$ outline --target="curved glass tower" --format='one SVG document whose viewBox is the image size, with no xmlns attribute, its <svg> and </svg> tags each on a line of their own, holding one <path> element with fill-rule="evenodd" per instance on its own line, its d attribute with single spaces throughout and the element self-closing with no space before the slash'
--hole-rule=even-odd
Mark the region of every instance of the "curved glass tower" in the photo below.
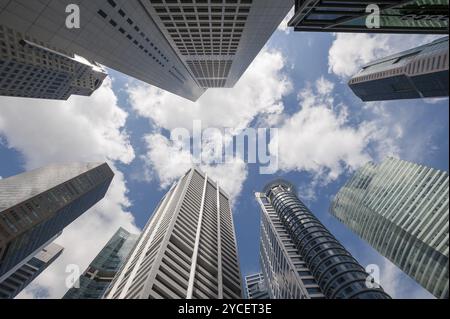
<svg viewBox="0 0 450 319">
<path fill-rule="evenodd" d="M 306 264 L 325 297 L 331 299 L 386 299 L 391 298 L 380 288 L 370 282 L 371 277 L 365 270 L 296 196 L 295 188 L 290 183 L 283 180 L 276 180 L 265 187 L 264 192 L 271 205 L 289 234 L 298 252 Z"/>
</svg>

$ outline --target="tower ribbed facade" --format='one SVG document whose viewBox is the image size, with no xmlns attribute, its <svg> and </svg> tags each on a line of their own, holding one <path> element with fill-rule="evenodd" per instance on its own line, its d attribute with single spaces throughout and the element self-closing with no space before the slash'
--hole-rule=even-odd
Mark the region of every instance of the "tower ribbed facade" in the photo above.
<svg viewBox="0 0 450 319">
<path fill-rule="evenodd" d="M 449 177 L 447 172 L 394 158 L 388 158 L 379 164 L 369 163 L 360 169 L 355 174 L 337 194 L 331 206 L 331 214 L 335 216 L 379 252 L 438 298 L 448 298 L 449 282 Z"/>
<path fill-rule="evenodd" d="M 304 269 L 289 269 L 299 275 L 291 285 L 300 286 L 299 290 L 306 290 L 307 283 L 317 284 L 319 290 L 317 297 L 321 294 L 327 299 L 386 299 L 390 297 L 379 287 L 371 283 L 371 278 L 366 271 L 298 198 L 292 185 L 286 181 L 278 180 L 267 185 L 264 191 L 265 204 L 274 210 L 270 212 L 276 215 L 278 223 L 273 226 L 288 235 L 281 240 L 294 244 L 290 248 L 291 255 L 290 260 L 295 262 Z M 280 278 L 278 273 L 266 275 L 266 278 Z M 275 254 L 275 258 L 269 261 L 271 264 L 277 261 L 279 254 Z M 311 293 L 307 291 L 306 295 L 299 298 L 311 298 Z"/>
<path fill-rule="evenodd" d="M 105 295 L 109 299 L 238 299 L 242 297 L 241 275 L 239 267 L 237 249 L 229 197 L 219 186 L 205 174 L 196 169 L 191 169 L 169 191 L 158 205 L 124 266 L 115 278 Z"/>
</svg>

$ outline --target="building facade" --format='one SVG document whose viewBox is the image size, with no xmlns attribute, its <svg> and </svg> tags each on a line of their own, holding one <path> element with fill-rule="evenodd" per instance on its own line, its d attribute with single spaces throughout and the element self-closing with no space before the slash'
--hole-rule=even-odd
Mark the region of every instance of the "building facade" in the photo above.
<svg viewBox="0 0 450 319">
<path fill-rule="evenodd" d="M 94 62 L 90 62 L 78 56 L 46 47 L 44 43 L 0 24 L 0 95 L 7 96 L 66 100 L 73 94 L 78 95 L 89 96 L 100 87 L 106 75 L 105 71 Z"/>
<path fill-rule="evenodd" d="M 359 73 L 352 77 L 349 82 L 349 86 L 356 95 L 364 101 L 376 101 L 400 99 L 443 97 L 449 96 L 449 38 L 445 37 L 422 46 L 393 55 L 373 62 L 364 66 Z"/>
<path fill-rule="evenodd" d="M 367 274 L 365 270 L 323 225 L 298 198 L 294 187 L 288 182 L 281 180 L 276 180 L 266 186 L 263 193 L 255 193 L 262 210 L 261 221 L 260 261 L 262 270 L 269 292 L 271 299 L 313 299 L 317 298 L 338 299 L 385 299 L 389 298 L 382 288 L 373 283 L 371 276 Z"/>
<path fill-rule="evenodd" d="M 10 28 L 68 52 L 72 52 L 91 60 L 178 95 L 196 101 L 209 87 L 232 87 L 244 72 L 286 15 L 293 5 L 293 0 L 279 0 L 275 2 L 271 0 L 199 0 L 193 1 L 153 0 L 52 0 L 47 2 L 23 0 L 0 1 L 0 21 Z M 67 28 L 66 19 L 70 17 L 66 10 L 70 5 L 77 5 L 80 13 L 80 28 Z"/>
<path fill-rule="evenodd" d="M 252 274 L 245 277 L 245 295 L 246 299 L 269 299 L 269 295 L 268 292 L 264 278 L 264 275 L 261 273 L 255 273 L 257 274 Z"/>
<path fill-rule="evenodd" d="M 229 198 L 220 186 L 199 170 L 191 169 L 174 185 L 159 203 L 123 268 L 116 276 L 105 295 L 109 299 L 221 299 L 242 298 L 241 279 L 234 228 Z"/>
<path fill-rule="evenodd" d="M 424 166 L 392 158 L 388 158 L 380 164 L 369 163 L 360 169 L 337 194 L 330 209 L 331 213 L 379 252 L 438 298 L 448 298 L 449 278 L 449 180 L 448 173 Z"/>
<path fill-rule="evenodd" d="M 0 299 L 11 299 L 16 296 L 36 278 L 62 254 L 64 248 L 54 243 L 51 243 L 39 252 L 23 265 L 8 277 L 0 283 Z"/>
<path fill-rule="evenodd" d="M 342 32 L 385 33 L 415 33 L 438 34 L 448 34 L 449 12 L 449 4 L 448 0 L 414 0 L 406 1 L 402 0 L 384 1 L 345 1 L 311 0 L 295 0 L 295 13 L 289 24 L 296 31 Z M 374 14 L 379 18 L 379 25 L 376 24 L 377 20 Z"/>
<path fill-rule="evenodd" d="M 123 264 L 136 243 L 138 236 L 130 233 L 121 227 L 113 236 L 94 259 L 84 273 L 80 277 L 77 283 L 78 287 L 71 287 L 64 296 L 63 299 L 101 299 L 103 296 L 106 290 Z"/>
<path fill-rule="evenodd" d="M 51 165 L 0 180 L 0 282 L 9 271 L 34 254 L 56 236 L 67 226 L 104 197 L 114 175 L 112 171 L 106 163 L 75 163 L 73 164 L 59 164 Z"/>
</svg>

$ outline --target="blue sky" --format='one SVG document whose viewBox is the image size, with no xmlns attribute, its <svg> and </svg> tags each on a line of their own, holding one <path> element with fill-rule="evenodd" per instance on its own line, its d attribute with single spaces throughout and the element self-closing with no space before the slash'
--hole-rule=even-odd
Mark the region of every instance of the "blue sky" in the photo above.
<svg viewBox="0 0 450 319">
<path fill-rule="evenodd" d="M 238 130 L 248 127 L 276 127 L 280 130 L 279 171 L 273 175 L 261 175 L 257 164 L 246 164 L 239 161 L 224 165 L 211 165 L 204 163 L 200 166 L 220 182 L 233 198 L 234 216 L 242 275 L 259 271 L 259 210 L 253 194 L 275 177 L 285 177 L 297 186 L 299 195 L 318 217 L 363 265 L 376 264 L 380 266 L 382 286 L 396 298 L 428 298 L 432 296 L 382 257 L 328 213 L 331 199 L 355 170 L 369 160 L 380 161 L 388 154 L 448 171 L 449 153 L 448 99 L 396 101 L 364 104 L 355 97 L 345 83 L 362 63 L 431 41 L 431 36 L 295 33 L 280 27 L 234 89 L 212 90 L 194 104 L 109 69 L 110 80 L 91 98 L 73 97 L 67 102 L 0 98 L 0 176 L 6 177 L 53 162 L 107 160 L 116 172 L 116 177 L 105 200 L 68 227 L 57 241 L 67 248 L 62 256 L 19 297 L 60 297 L 65 293 L 66 264 L 78 264 L 83 270 L 120 225 L 134 232 L 144 226 L 157 203 L 171 184 L 190 166 L 186 163 L 180 164 L 177 159 L 188 157 L 169 141 L 169 131 L 180 126 L 191 130 L 192 120 L 201 120 L 205 127 L 232 127 Z"/>
</svg>

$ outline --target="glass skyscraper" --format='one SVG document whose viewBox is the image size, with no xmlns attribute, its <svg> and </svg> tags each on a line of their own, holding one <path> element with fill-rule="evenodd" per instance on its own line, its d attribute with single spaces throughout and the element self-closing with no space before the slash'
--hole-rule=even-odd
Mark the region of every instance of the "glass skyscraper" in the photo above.
<svg viewBox="0 0 450 319">
<path fill-rule="evenodd" d="M 408 1 L 402 0 L 380 1 L 340 1 L 318 0 L 295 0 L 295 15 L 289 23 L 297 31 L 342 32 L 387 33 L 417 33 L 440 34 L 448 34 L 449 13 L 449 0 L 412 0 Z M 374 27 L 370 28 L 366 25 L 367 16 L 379 12 L 379 28 Z M 372 10 L 375 4 L 380 11 Z"/>
<path fill-rule="evenodd" d="M 340 299 L 385 299 L 389 297 L 365 270 L 298 198 L 294 186 L 285 180 L 276 180 L 266 186 L 263 193 L 255 193 L 262 210 L 261 221 L 260 259 L 262 271 L 268 287 L 270 298 L 275 299 L 310 299 L 317 298 Z"/>
<path fill-rule="evenodd" d="M 112 280 L 123 264 L 136 243 L 138 236 L 130 233 L 121 227 L 113 236 L 94 259 L 86 270 L 83 275 L 81 275 L 78 282 L 79 286 L 70 288 L 64 296 L 63 299 L 101 299 Z"/>
<path fill-rule="evenodd" d="M 109 299 L 242 299 L 241 277 L 238 259 L 237 248 L 229 197 L 219 185 L 198 169 L 191 169 L 171 188 L 158 205 L 124 266 L 116 276 L 105 295 Z"/>
<path fill-rule="evenodd" d="M 0 298 L 5 299 L 11 299 L 18 295 L 29 284 L 37 277 L 60 256 L 64 248 L 54 243 L 52 243 L 40 251 L 23 265 L 20 267 L 4 280 L 0 282 Z"/>
<path fill-rule="evenodd" d="M 366 65 L 355 75 L 349 80 L 349 85 L 355 94 L 364 101 L 375 101 L 404 99 L 442 97 L 449 96 L 449 37 L 444 37 L 427 44 L 396 54 L 374 61 Z"/>
<path fill-rule="evenodd" d="M 267 299 L 270 297 L 269 296 L 266 284 L 262 273 L 258 273 L 254 274 L 248 275 L 245 278 L 245 297 L 248 299 Z"/>
<path fill-rule="evenodd" d="M 71 164 L 59 164 L 51 165 L 0 180 L 0 281 L 4 279 L 3 276 L 23 261 L 33 255 L 72 222 L 103 198 L 113 178 L 114 174 L 106 163 L 75 163 Z"/>
<path fill-rule="evenodd" d="M 441 171 L 421 165 L 389 157 L 380 164 L 370 162 L 360 169 L 356 173 L 337 194 L 331 206 L 331 213 L 366 241 L 382 255 L 387 258 L 438 298 L 448 298 L 449 280 L 449 177 L 447 172 Z"/>
</svg>

